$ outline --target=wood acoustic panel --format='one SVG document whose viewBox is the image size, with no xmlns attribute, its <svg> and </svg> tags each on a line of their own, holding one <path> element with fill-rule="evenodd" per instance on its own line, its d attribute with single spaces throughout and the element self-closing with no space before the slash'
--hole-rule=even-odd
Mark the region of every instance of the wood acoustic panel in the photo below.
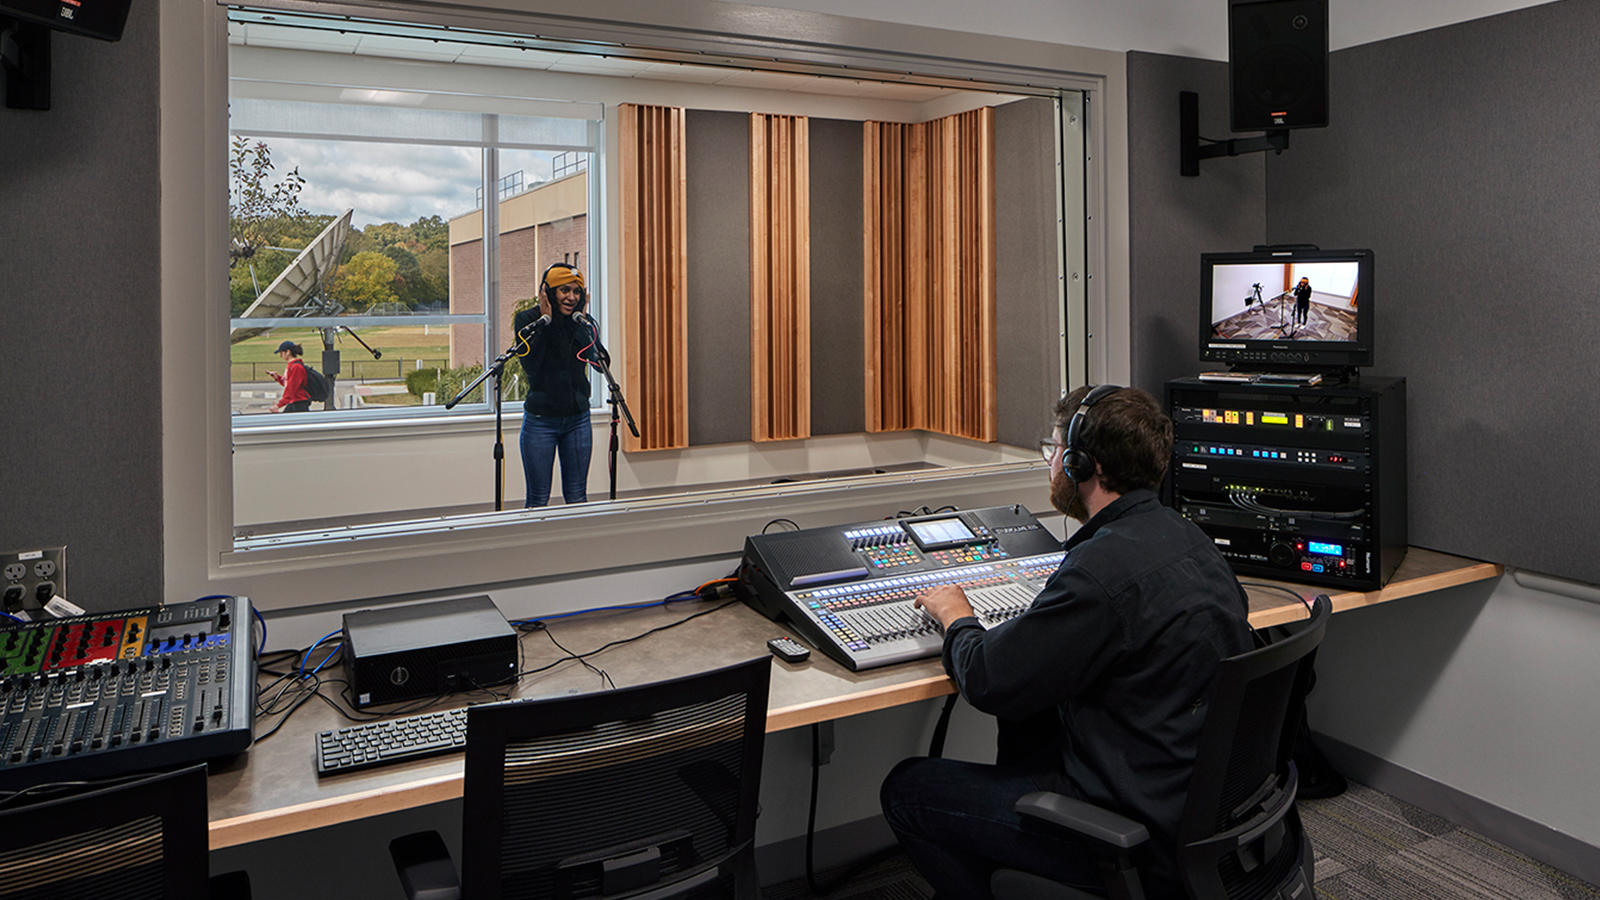
<svg viewBox="0 0 1600 900">
<path fill-rule="evenodd" d="M 810 233 L 809 126 L 806 117 L 750 114 L 750 194 L 751 434 L 754 441 L 786 440 L 810 437 Z"/>
<path fill-rule="evenodd" d="M 624 335 L 623 386 L 641 434 L 637 439 L 625 432 L 625 449 L 632 451 L 688 447 L 687 286 L 685 110 L 676 108 L 622 104 L 617 111 L 620 155 L 622 320 Z"/>
<path fill-rule="evenodd" d="M 867 375 L 867 430 L 924 429 L 982 441 L 997 440 L 997 379 L 995 267 L 994 116 L 990 107 L 918 124 L 865 122 L 863 142 L 864 265 Z"/>
</svg>

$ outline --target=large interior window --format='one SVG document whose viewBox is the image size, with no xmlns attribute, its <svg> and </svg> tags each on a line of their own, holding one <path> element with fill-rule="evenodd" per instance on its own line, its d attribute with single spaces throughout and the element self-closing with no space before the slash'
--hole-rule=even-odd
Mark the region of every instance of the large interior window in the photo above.
<svg viewBox="0 0 1600 900">
<path fill-rule="evenodd" d="M 234 534 L 236 551 L 455 527 L 493 509 L 491 486 L 503 482 L 506 497 L 522 496 L 516 439 L 523 385 L 515 363 L 505 369 L 503 423 L 481 390 L 447 413 L 442 406 L 510 345 L 510 322 L 519 304 L 533 303 L 542 272 L 556 261 L 580 266 L 620 378 L 625 363 L 616 112 L 626 103 L 687 108 L 697 136 L 760 112 L 808 117 L 846 149 L 864 122 L 922 123 L 987 107 L 1028 111 L 1047 138 L 1007 191 L 1044 210 L 1056 233 L 1030 234 L 1034 281 L 1001 282 L 1001 297 L 1019 298 L 1044 315 L 1000 355 L 1001 407 L 1007 403 L 1006 379 L 1026 378 L 1050 395 L 1082 380 L 1086 277 L 1083 95 L 1079 92 L 853 71 L 718 58 L 714 65 L 592 44 L 559 45 L 505 34 L 236 8 L 229 9 L 231 173 L 234 181 L 230 291 Z M 610 481 L 620 501 L 936 468 L 1032 464 L 1031 434 L 978 442 L 916 431 L 835 431 L 800 440 L 695 439 L 709 427 L 694 419 L 688 448 L 622 454 Z M 267 415 L 282 391 L 267 372 L 282 369 L 274 350 L 286 339 L 300 344 L 308 364 L 333 376 L 332 397 L 307 412 Z M 592 377 L 595 437 L 589 494 L 598 507 L 606 496 L 609 409 L 604 383 Z M 688 165 L 703 195 L 722 193 L 717 166 Z M 689 324 L 706 330 L 728 326 L 693 318 L 710 300 L 691 291 Z M 823 328 L 859 334 L 862 324 L 847 315 Z M 706 256 L 689 281 L 708 285 Z M 739 259 L 748 249 L 731 241 L 722 257 Z M 694 411 L 719 429 L 729 423 L 706 418 L 705 394 Z M 731 222 L 746 201 L 735 196 L 726 209 Z M 1002 253 L 999 278 L 1016 278 Z M 724 351 L 735 358 L 750 352 L 737 342 Z M 492 452 L 502 426 L 504 450 Z"/>
</svg>

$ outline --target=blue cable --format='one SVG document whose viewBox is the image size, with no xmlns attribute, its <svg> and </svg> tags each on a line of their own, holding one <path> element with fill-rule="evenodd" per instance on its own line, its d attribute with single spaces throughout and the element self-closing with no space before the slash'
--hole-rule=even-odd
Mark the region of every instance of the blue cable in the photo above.
<svg viewBox="0 0 1600 900">
<path fill-rule="evenodd" d="M 265 654 L 265 649 L 267 642 L 267 624 L 262 613 L 257 609 L 252 606 L 252 610 L 256 619 L 260 623 L 262 630 L 262 634 L 258 652 L 258 657 Z"/>
<path fill-rule="evenodd" d="M 27 621 L 8 612 L 0 611 L 0 616 L 4 616 L 4 618 L 18 624 L 28 624 Z"/>
<path fill-rule="evenodd" d="M 338 631 L 332 632 L 320 639 L 308 648 L 303 655 L 299 669 L 299 677 L 302 679 L 306 677 L 305 666 L 311 653 L 319 646 L 330 638 L 334 637 L 342 633 L 342 629 Z"/>
<path fill-rule="evenodd" d="M 548 620 L 560 619 L 589 613 L 605 611 L 623 611 L 647 608 L 664 605 L 667 601 L 663 600 L 638 604 L 601 607 L 550 615 L 527 619 L 517 620 L 509 624 L 518 625 L 531 624 Z"/>
</svg>

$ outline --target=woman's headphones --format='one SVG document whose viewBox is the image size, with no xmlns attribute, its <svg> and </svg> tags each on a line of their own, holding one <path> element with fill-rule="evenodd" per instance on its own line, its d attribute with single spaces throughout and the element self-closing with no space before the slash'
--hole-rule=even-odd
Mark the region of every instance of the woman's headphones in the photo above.
<svg viewBox="0 0 1600 900">
<path fill-rule="evenodd" d="M 550 296 L 549 275 L 554 269 L 564 269 L 576 275 L 579 280 L 577 284 L 577 289 L 579 293 L 579 303 L 576 311 L 582 311 L 586 309 L 588 298 L 587 290 L 582 281 L 581 271 L 566 262 L 558 262 L 548 266 L 541 278 L 541 282 L 538 289 L 540 298 L 544 300 L 554 307 L 554 299 Z"/>
<path fill-rule="evenodd" d="M 1083 434 L 1087 427 L 1087 416 L 1089 408 L 1105 397 L 1123 388 L 1116 385 L 1100 385 L 1092 388 L 1080 402 L 1069 422 L 1066 431 L 1062 470 L 1074 483 L 1080 483 L 1095 475 L 1097 463 L 1093 455 L 1080 445 Z"/>
</svg>

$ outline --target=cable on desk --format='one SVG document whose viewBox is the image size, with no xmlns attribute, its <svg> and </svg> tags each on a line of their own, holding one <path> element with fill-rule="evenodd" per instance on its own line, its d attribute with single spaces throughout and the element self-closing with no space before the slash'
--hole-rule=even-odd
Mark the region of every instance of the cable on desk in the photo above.
<svg viewBox="0 0 1600 900">
<path fill-rule="evenodd" d="M 575 659 L 592 672 L 601 677 L 602 686 L 615 690 L 615 683 L 606 671 L 597 667 L 580 656 L 576 655 L 569 649 L 560 643 L 549 629 L 545 627 L 544 633 L 554 645 L 571 659 Z"/>
<path fill-rule="evenodd" d="M 769 529 L 774 525 L 782 523 L 792 526 L 787 530 L 796 531 L 801 530 L 800 526 L 794 520 L 787 518 L 775 518 L 764 525 L 760 533 L 767 534 Z"/>
<path fill-rule="evenodd" d="M 273 676 L 273 681 L 257 685 L 255 711 L 257 717 L 280 716 L 274 725 L 255 739 L 261 742 L 276 732 L 289 717 L 315 696 L 351 722 L 369 722 L 422 711 L 440 701 L 466 693 L 483 693 L 496 700 L 510 699 L 511 690 L 501 691 L 474 682 L 469 691 L 448 691 L 395 704 L 381 712 L 370 712 L 357 708 L 346 679 L 319 674 L 345 650 L 342 641 L 330 647 L 326 655 L 312 664 L 317 649 L 342 633 L 342 629 L 326 635 L 305 649 L 263 652 L 258 659 L 257 675 Z M 600 675 L 604 682 L 614 689 L 615 685 L 607 672 L 587 662 L 587 658 L 619 645 L 629 643 L 728 607 L 733 600 L 628 638 L 619 639 L 583 653 L 572 653 L 549 632 L 545 621 L 594 612 L 645 609 L 690 600 L 707 600 L 731 597 L 734 575 L 703 583 L 694 589 L 677 592 L 660 600 L 551 615 L 533 619 L 510 622 L 522 634 L 543 630 L 566 656 L 538 669 L 525 670 L 522 640 L 517 640 L 518 670 L 513 685 L 522 678 L 574 660 Z M 326 695 L 322 688 L 342 685 L 336 696 L 343 705 Z M 289 661 L 288 671 L 277 671 L 272 665 Z"/>
<path fill-rule="evenodd" d="M 610 648 L 642 639 L 656 633 L 676 627 L 697 618 L 714 613 L 734 604 L 738 600 L 729 600 L 711 609 L 698 612 L 677 621 L 653 628 L 635 636 L 614 640 L 592 650 L 579 654 L 574 654 L 535 669 L 526 670 L 519 673 L 518 677 L 539 673 L 566 662 L 574 660 L 581 661 L 588 657 L 596 655 Z M 539 630 L 545 627 L 542 621 L 536 620 L 529 623 L 527 631 Z"/>
<path fill-rule="evenodd" d="M 341 630 L 329 633 L 309 647 L 301 657 L 299 668 L 299 673 L 302 678 L 306 676 L 306 665 L 312 652 L 313 652 L 326 641 L 342 633 L 342 628 Z M 323 660 L 324 665 L 327 661 L 331 656 Z"/>
</svg>

